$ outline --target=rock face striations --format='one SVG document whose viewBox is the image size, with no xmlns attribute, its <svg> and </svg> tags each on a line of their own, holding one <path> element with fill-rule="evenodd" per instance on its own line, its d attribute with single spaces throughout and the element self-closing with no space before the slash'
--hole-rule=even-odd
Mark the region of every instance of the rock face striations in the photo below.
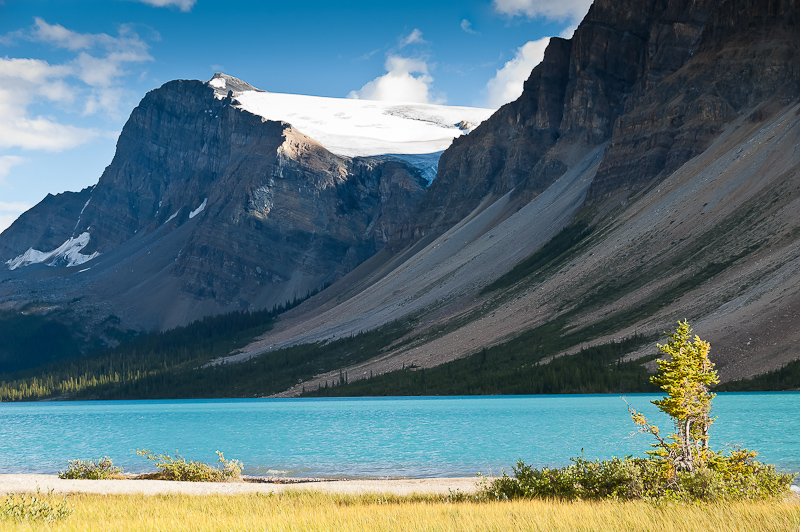
<svg viewBox="0 0 800 532">
<path fill-rule="evenodd" d="M 798 37 L 798 6 L 793 1 L 701 0 L 596 0 L 570 40 L 552 38 L 542 63 L 534 69 L 519 99 L 506 105 L 470 135 L 456 140 L 441 158 L 438 175 L 419 208 L 416 224 L 406 231 L 412 238 L 428 233 L 439 234 L 468 215 L 489 196 L 498 197 L 513 189 L 526 200 L 546 189 L 582 155 L 597 146 L 608 143 L 602 162 L 588 194 L 590 198 L 611 194 L 620 189 L 636 189 L 669 174 L 708 147 L 724 125 L 754 105 L 778 97 L 784 104 L 800 95 L 800 61 L 795 50 Z"/>
<path fill-rule="evenodd" d="M 83 275 L 91 277 L 103 269 L 103 278 L 86 287 L 88 300 L 111 298 L 115 308 L 127 299 L 131 325 L 159 328 L 182 323 L 209 313 L 271 306 L 305 295 L 340 277 L 385 246 L 422 196 L 426 183 L 416 169 L 402 162 L 373 158 L 337 156 L 286 123 L 269 121 L 233 106 L 232 91 L 221 97 L 210 84 L 197 81 L 173 81 L 148 94 L 131 115 L 120 136 L 115 157 L 94 188 L 47 198 L 1 235 L 0 242 L 4 262 L 31 249 L 47 253 L 70 239 L 88 232 L 89 240 L 79 252 L 86 257 L 99 253 L 98 265 Z"/>
<path fill-rule="evenodd" d="M 691 158 L 705 151 L 726 124 L 754 107 L 776 98 L 779 105 L 785 105 L 800 96 L 800 63 L 795 50 L 800 31 L 797 7 L 794 2 L 752 1 L 673 1 L 665 3 L 663 12 L 650 31 L 642 64 L 643 73 L 633 86 L 620 115 L 615 121 L 604 162 L 590 190 L 590 196 L 603 195 L 622 187 L 641 187 L 654 177 L 669 175 Z M 753 114 L 753 120 L 764 120 L 770 112 L 765 108 Z"/>
</svg>

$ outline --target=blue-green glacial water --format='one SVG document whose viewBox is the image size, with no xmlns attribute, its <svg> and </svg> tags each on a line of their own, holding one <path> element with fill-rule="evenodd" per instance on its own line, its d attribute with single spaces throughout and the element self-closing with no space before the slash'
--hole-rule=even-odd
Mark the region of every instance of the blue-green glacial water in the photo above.
<svg viewBox="0 0 800 532">
<path fill-rule="evenodd" d="M 151 463 L 135 454 L 136 448 L 146 448 L 158 453 L 173 454 L 176 450 L 187 459 L 214 462 L 216 449 L 244 463 L 246 475 L 381 477 L 438 477 L 501 473 L 521 459 L 536 466 L 562 466 L 581 453 L 588 459 L 644 454 L 651 440 L 645 434 L 636 434 L 623 400 L 617 395 L 306 399 L 177 400 L 143 401 L 0 403 L 0 473 L 53 473 L 66 468 L 69 459 L 93 459 L 108 455 L 128 472 L 152 471 Z M 711 433 L 712 448 L 736 444 L 760 451 L 760 459 L 786 471 L 800 471 L 800 393 L 722 393 L 714 400 L 713 414 L 718 416 Z M 642 411 L 665 432 L 672 430 L 669 420 L 648 402 L 659 396 L 635 394 L 626 397 L 633 407 Z"/>
</svg>

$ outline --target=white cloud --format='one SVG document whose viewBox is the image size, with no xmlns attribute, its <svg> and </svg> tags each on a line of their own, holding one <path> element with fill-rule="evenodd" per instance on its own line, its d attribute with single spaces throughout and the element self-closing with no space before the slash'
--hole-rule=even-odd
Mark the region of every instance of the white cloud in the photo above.
<svg viewBox="0 0 800 532">
<path fill-rule="evenodd" d="M 541 62 L 544 56 L 544 52 L 550 41 L 549 37 L 527 43 L 516 50 L 514 58 L 506 63 L 487 84 L 486 90 L 487 94 L 487 106 L 491 108 L 497 108 L 504 104 L 514 100 L 519 97 L 522 93 L 524 83 L 530 75 L 533 68 Z"/>
<path fill-rule="evenodd" d="M 571 39 L 574 33 L 578 26 L 577 22 L 567 26 L 560 32 L 559 37 L 566 39 Z"/>
<path fill-rule="evenodd" d="M 89 34 L 80 34 L 57 24 L 53 25 L 49 24 L 40 17 L 35 17 L 35 28 L 33 32 L 35 39 L 41 42 L 47 42 L 62 48 L 74 51 L 90 48 L 94 46 L 97 40 L 97 36 Z"/>
<path fill-rule="evenodd" d="M 94 138 L 98 134 L 96 130 L 61 124 L 45 117 L 15 117 L 10 120 L 0 112 L 3 122 L 0 126 L 0 148 L 14 147 L 31 150 L 40 150 L 57 152 L 76 147 Z"/>
<path fill-rule="evenodd" d="M 359 90 L 350 92 L 347 98 L 420 103 L 443 103 L 441 99 L 432 97 L 431 92 L 431 85 L 434 79 L 430 76 L 427 63 L 420 59 L 413 59 L 391 54 L 387 59 L 385 65 L 387 73 L 367 83 Z"/>
<path fill-rule="evenodd" d="M 0 58 L 0 76 L 16 78 L 34 84 L 41 85 L 53 79 L 63 78 L 72 72 L 71 67 L 63 65 L 51 65 L 45 61 L 34 59 L 10 58 Z"/>
<path fill-rule="evenodd" d="M 523 16 L 531 18 L 536 18 L 540 17 L 552 20 L 578 22 L 585 16 L 594 0 L 560 0 L 556 1 L 548 0 L 492 0 L 496 12 L 513 17 L 518 16 Z"/>
<path fill-rule="evenodd" d="M 98 112 L 106 112 L 117 116 L 125 93 L 119 86 L 120 80 L 128 74 L 127 65 L 135 63 L 141 63 L 154 60 L 147 51 L 147 44 L 127 25 L 120 26 L 118 38 L 104 33 L 94 34 L 81 34 L 57 24 L 49 24 L 37 16 L 31 39 L 72 51 L 80 51 L 75 59 L 68 64 L 73 68 L 71 74 L 91 88 L 91 94 L 84 108 L 84 114 L 92 114 Z"/>
<path fill-rule="evenodd" d="M 60 124 L 51 118 L 39 116 L 29 116 L 28 106 L 35 101 L 44 100 L 65 104 L 71 103 L 74 99 L 74 94 L 63 80 L 73 72 L 71 67 L 64 65 L 51 65 L 44 61 L 33 59 L 0 58 L 0 149 L 14 147 L 26 149 L 57 151 L 77 146 L 95 135 L 93 131 Z"/>
<path fill-rule="evenodd" d="M 409 35 L 400 38 L 399 48 L 403 48 L 411 44 L 425 44 L 426 42 L 422 36 L 422 32 L 418 29 L 414 29 Z"/>
<path fill-rule="evenodd" d="M 57 24 L 50 24 L 37 16 L 34 26 L 28 30 L 13 33 L 15 38 L 45 43 L 76 54 L 73 59 L 54 66 L 43 60 L 26 58 L 0 58 L 0 149 L 12 147 L 35 150 L 59 151 L 77 146 L 98 135 L 98 131 L 60 123 L 51 116 L 35 116 L 28 107 L 45 102 L 55 103 L 64 111 L 79 111 L 85 115 L 103 113 L 114 118 L 122 116 L 135 94 L 124 88 L 124 79 L 131 74 L 128 66 L 153 60 L 147 51 L 148 45 L 128 26 L 120 26 L 118 35 L 79 33 Z"/>
<path fill-rule="evenodd" d="M 183 12 L 189 12 L 196 3 L 196 0 L 135 0 L 156 7 L 175 7 L 179 8 Z"/>
<path fill-rule="evenodd" d="M 73 63 L 76 67 L 76 72 L 81 81 L 91 86 L 109 86 L 114 80 L 120 76 L 119 70 L 121 65 L 117 62 L 113 61 L 108 58 L 98 58 L 82 52 L 78 56 Z"/>
<path fill-rule="evenodd" d="M 412 44 L 427 44 L 421 31 L 415 28 L 410 34 L 398 37 L 398 44 L 389 51 L 384 65 L 387 73 L 374 79 L 363 86 L 358 90 L 350 91 L 347 98 L 417 103 L 444 103 L 444 96 L 432 95 L 432 88 L 433 78 L 430 74 L 430 66 L 426 59 L 406 57 L 400 54 L 400 50 Z"/>
<path fill-rule="evenodd" d="M 21 214 L 31 208 L 32 206 L 25 203 L 12 202 L 14 203 L 0 201 L 0 233 L 12 224 L 19 216 Z"/>
<path fill-rule="evenodd" d="M 463 19 L 460 24 L 461 29 L 467 33 L 470 34 L 477 34 L 477 33 L 472 27 L 472 23 L 467 19 Z"/>
<path fill-rule="evenodd" d="M 0 156 L 0 185 L 5 185 L 5 179 L 8 175 L 12 167 L 28 162 L 25 158 L 18 156 L 7 155 L 5 156 Z M 11 205 L 6 203 L 0 202 L 0 208 L 4 205 Z"/>
</svg>

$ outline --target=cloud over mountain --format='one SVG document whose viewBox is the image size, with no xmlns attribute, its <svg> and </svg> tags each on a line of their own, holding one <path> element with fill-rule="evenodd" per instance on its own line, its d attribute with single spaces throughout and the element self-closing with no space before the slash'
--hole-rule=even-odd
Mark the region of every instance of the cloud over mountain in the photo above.
<svg viewBox="0 0 800 532">
<path fill-rule="evenodd" d="M 401 55 L 400 51 L 411 45 L 418 44 L 427 44 L 420 29 L 414 29 L 410 34 L 399 37 L 397 46 L 388 52 L 384 66 L 387 73 L 372 80 L 364 85 L 360 89 L 351 91 L 346 97 L 353 99 L 363 99 L 419 103 L 444 103 L 444 97 L 432 95 L 432 84 L 434 80 L 430 73 L 430 65 L 425 58 Z"/>
<path fill-rule="evenodd" d="M 391 54 L 387 59 L 385 65 L 387 73 L 367 83 L 360 89 L 349 93 L 347 98 L 420 103 L 441 103 L 431 96 L 431 86 L 433 79 L 429 73 L 427 63 L 422 60 L 409 58 Z"/>
<path fill-rule="evenodd" d="M 493 0 L 493 6 L 497 12 L 513 17 L 520 16 L 531 18 L 541 17 L 552 20 L 579 22 L 587 12 L 593 0 L 562 0 L 555 2 L 548 0 Z"/>
<path fill-rule="evenodd" d="M 495 75 L 487 84 L 486 90 L 487 94 L 486 105 L 491 108 L 497 108 L 519 97 L 522 93 L 524 83 L 535 66 L 541 62 L 544 56 L 544 52 L 550 40 L 549 37 L 527 43 L 516 50 L 514 58 L 505 63 L 503 67 L 497 71 Z"/>
<path fill-rule="evenodd" d="M 79 33 L 58 24 L 52 24 L 36 16 L 33 27 L 10 34 L 6 39 L 24 40 L 47 44 L 75 55 L 61 64 L 53 64 L 34 58 L 0 58 L 0 149 L 13 147 L 31 150 L 59 151 L 75 147 L 99 135 L 97 129 L 65 124 L 52 115 L 39 116 L 30 108 L 41 102 L 51 102 L 64 111 L 86 115 L 105 113 L 113 116 L 123 113 L 132 96 L 124 84 L 127 77 L 132 74 L 130 65 L 152 61 L 147 44 L 130 26 L 121 25 L 117 37 L 102 33 Z"/>
</svg>

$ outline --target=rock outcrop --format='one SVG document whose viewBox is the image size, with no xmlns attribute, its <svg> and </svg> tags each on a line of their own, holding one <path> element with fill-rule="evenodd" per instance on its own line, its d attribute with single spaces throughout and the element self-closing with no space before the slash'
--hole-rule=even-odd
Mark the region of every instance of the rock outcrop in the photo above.
<svg viewBox="0 0 800 532">
<path fill-rule="evenodd" d="M 800 65 L 795 44 L 800 36 L 797 7 L 794 2 L 714 1 L 673 1 L 665 2 L 663 12 L 650 30 L 642 66 L 643 73 L 632 87 L 621 113 L 615 121 L 605 158 L 589 193 L 594 198 L 621 188 L 636 188 L 647 185 L 653 179 L 669 175 L 687 161 L 706 150 L 725 124 L 776 97 L 779 105 L 785 105 L 800 96 Z M 770 113 L 768 106 L 753 114 L 753 120 L 763 121 Z"/>
<path fill-rule="evenodd" d="M 4 232 L 0 241 L 4 262 L 31 248 L 48 253 L 72 237 L 88 232 L 90 240 L 80 253 L 89 256 L 98 252 L 100 263 L 116 272 L 103 282 L 110 288 L 116 275 L 135 278 L 117 282 L 120 290 L 130 285 L 131 324 L 151 328 L 179 324 L 206 314 L 233 310 L 268 307 L 301 297 L 339 278 L 387 244 L 420 199 L 427 183 L 416 169 L 400 161 L 365 157 L 348 158 L 335 155 L 287 123 L 269 121 L 233 106 L 232 91 L 222 98 L 211 84 L 196 81 L 173 81 L 149 93 L 132 113 L 119 138 L 116 154 L 96 186 L 80 193 L 49 197 Z M 147 302 L 147 290 L 176 291 L 170 298 L 181 305 L 180 317 L 164 318 L 171 313 L 162 296 L 158 306 Z M 137 241 L 149 249 L 133 268 L 131 252 L 120 251 L 124 245 L 132 248 Z M 86 300 L 92 300 L 97 285 L 86 284 Z M 168 247 L 154 251 L 157 242 L 171 239 Z M 90 278 L 97 268 L 85 274 Z"/>
<path fill-rule="evenodd" d="M 543 62 L 533 70 L 519 99 L 506 105 L 469 136 L 456 140 L 441 158 L 437 177 L 404 235 L 410 238 L 439 233 L 456 224 L 489 197 L 495 198 L 511 190 L 526 200 L 547 188 L 586 152 L 607 142 L 604 158 L 587 196 L 594 199 L 622 188 L 635 189 L 664 177 L 707 148 L 725 124 L 760 103 L 777 96 L 784 104 L 800 95 L 800 62 L 795 51 L 800 33 L 797 4 L 791 1 L 701 0 L 596 0 L 570 40 L 551 38 Z"/>
</svg>

